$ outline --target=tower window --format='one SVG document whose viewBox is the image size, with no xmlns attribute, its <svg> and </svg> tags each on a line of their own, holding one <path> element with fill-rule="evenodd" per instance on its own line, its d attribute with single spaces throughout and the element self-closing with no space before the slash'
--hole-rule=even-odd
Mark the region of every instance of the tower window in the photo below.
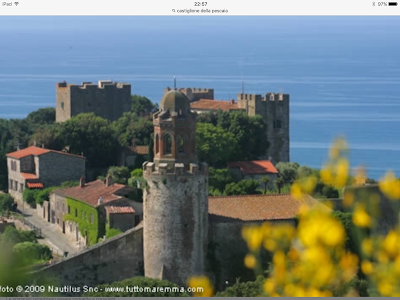
<svg viewBox="0 0 400 300">
<path fill-rule="evenodd" d="M 158 134 L 156 134 L 155 141 L 155 152 L 158 153 L 159 153 L 159 138 Z"/>
<path fill-rule="evenodd" d="M 172 152 L 172 139 L 170 135 L 168 134 L 167 134 L 164 139 L 164 154 L 171 154 Z"/>
<path fill-rule="evenodd" d="M 275 120 L 273 123 L 273 127 L 276 129 L 278 129 L 282 128 L 282 124 L 281 120 Z"/>
<path fill-rule="evenodd" d="M 184 140 L 182 136 L 180 135 L 178 139 L 178 149 L 179 153 L 184 153 Z"/>
<path fill-rule="evenodd" d="M 64 102 L 61 102 L 61 109 L 64 110 Z"/>
</svg>

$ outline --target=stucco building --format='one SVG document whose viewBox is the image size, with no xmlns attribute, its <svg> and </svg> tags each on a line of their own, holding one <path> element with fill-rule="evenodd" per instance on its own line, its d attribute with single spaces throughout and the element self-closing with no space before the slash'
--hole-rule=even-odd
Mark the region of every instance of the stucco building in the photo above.
<svg viewBox="0 0 400 300">
<path fill-rule="evenodd" d="M 62 182 L 69 181 L 74 181 L 85 174 L 85 168 L 86 158 L 82 156 L 67 153 L 33 146 L 7 154 L 7 161 L 9 184 L 9 192 L 17 202 L 22 203 L 22 195 L 25 188 L 44 188 L 54 186 L 59 186 Z"/>
<path fill-rule="evenodd" d="M 102 80 L 104 81 L 98 81 L 98 84 L 94 84 L 90 82 L 85 82 L 80 85 L 74 84 L 68 84 L 64 82 L 57 83 L 56 88 L 56 122 L 63 122 L 81 113 L 87 113 L 92 112 L 96 115 L 112 121 L 116 120 L 122 116 L 124 112 L 130 111 L 131 105 L 131 85 L 127 83 L 117 83 L 117 82 Z"/>
<path fill-rule="evenodd" d="M 50 222 L 57 225 L 60 230 L 65 234 L 70 237 L 81 246 L 97 243 L 98 238 L 102 238 L 105 234 L 107 229 L 114 228 L 125 232 L 141 222 L 143 213 L 142 204 L 134 201 L 128 198 L 133 189 L 125 185 L 114 183 L 112 177 L 108 176 L 104 181 L 98 180 L 87 183 L 81 177 L 80 185 L 67 188 L 54 190 L 50 195 Z"/>
</svg>

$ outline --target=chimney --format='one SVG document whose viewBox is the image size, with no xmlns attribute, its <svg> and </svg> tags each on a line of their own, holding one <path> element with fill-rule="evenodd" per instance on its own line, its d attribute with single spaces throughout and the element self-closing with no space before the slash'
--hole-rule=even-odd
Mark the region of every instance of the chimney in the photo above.
<svg viewBox="0 0 400 300">
<path fill-rule="evenodd" d="M 85 179 L 86 178 L 82 177 L 80 179 L 80 186 L 81 188 L 85 186 Z"/>
<path fill-rule="evenodd" d="M 100 196 L 98 199 L 98 205 L 101 205 L 103 202 L 103 198 Z"/>
<path fill-rule="evenodd" d="M 231 104 L 234 104 L 235 102 L 235 100 L 233 99 L 231 99 Z"/>
<path fill-rule="evenodd" d="M 34 144 L 35 148 L 37 145 L 37 141 L 35 139 Z"/>
<path fill-rule="evenodd" d="M 112 185 L 114 184 L 112 176 L 109 174 L 106 179 L 106 182 L 105 183 L 107 187 Z"/>
</svg>

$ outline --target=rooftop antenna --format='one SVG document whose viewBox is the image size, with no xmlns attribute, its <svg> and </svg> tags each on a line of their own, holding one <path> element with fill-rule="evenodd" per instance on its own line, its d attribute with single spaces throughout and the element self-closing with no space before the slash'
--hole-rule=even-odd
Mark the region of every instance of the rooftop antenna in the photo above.
<svg viewBox="0 0 400 300">
<path fill-rule="evenodd" d="M 174 76 L 174 88 L 176 91 L 176 76 Z"/>
<path fill-rule="evenodd" d="M 244 82 L 242 78 L 242 94 L 244 94 Z"/>
</svg>

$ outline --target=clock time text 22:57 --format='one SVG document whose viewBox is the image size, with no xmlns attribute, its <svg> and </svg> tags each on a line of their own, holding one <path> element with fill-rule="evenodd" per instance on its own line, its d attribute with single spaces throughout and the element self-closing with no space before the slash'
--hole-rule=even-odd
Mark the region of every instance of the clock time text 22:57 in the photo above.
<svg viewBox="0 0 400 300">
<path fill-rule="evenodd" d="M 194 2 L 194 6 L 207 6 L 207 2 Z"/>
</svg>

